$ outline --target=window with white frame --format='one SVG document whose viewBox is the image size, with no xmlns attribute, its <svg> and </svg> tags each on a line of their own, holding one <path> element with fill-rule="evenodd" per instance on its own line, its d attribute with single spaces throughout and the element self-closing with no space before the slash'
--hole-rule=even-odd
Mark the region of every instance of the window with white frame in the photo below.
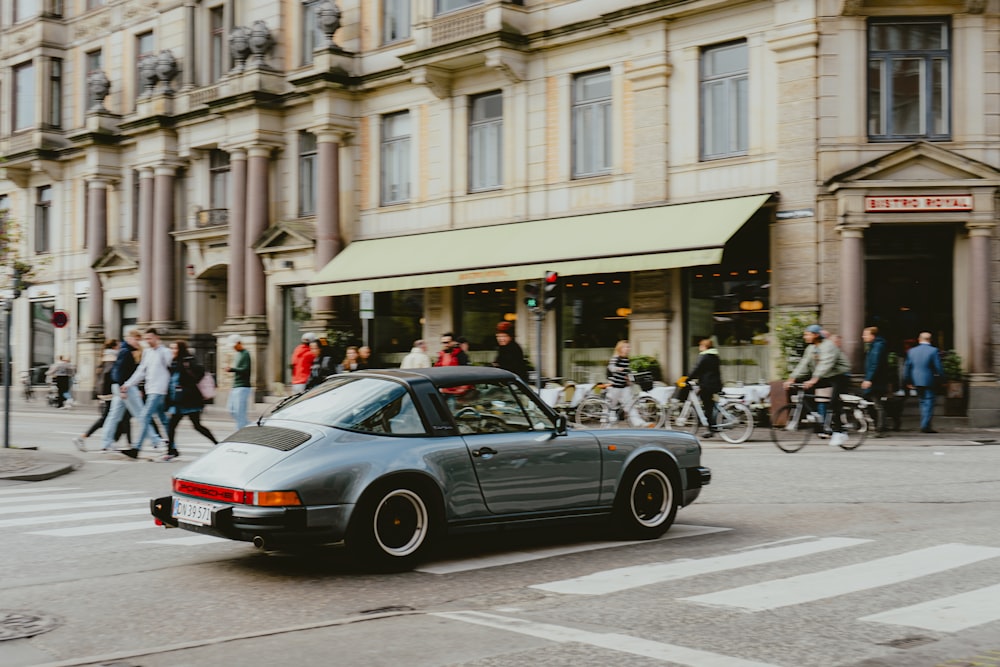
<svg viewBox="0 0 1000 667">
<path fill-rule="evenodd" d="M 103 57 L 101 49 L 95 49 L 85 53 L 84 57 L 85 61 L 83 75 L 83 80 L 81 84 L 84 91 L 88 91 L 88 77 L 93 72 L 102 71 L 103 65 Z"/>
<path fill-rule="evenodd" d="M 471 6 L 482 4 L 484 0 L 435 0 L 435 14 L 440 14 Z"/>
<path fill-rule="evenodd" d="M 502 184 L 502 158 L 503 98 L 500 90 L 472 97 L 470 107 L 469 132 L 469 190 L 473 192 L 499 188 Z"/>
<path fill-rule="evenodd" d="M 610 172 L 612 164 L 612 87 L 610 71 L 606 69 L 577 75 L 573 79 L 572 110 L 572 172 L 574 178 L 602 175 Z"/>
<path fill-rule="evenodd" d="M 48 62 L 48 89 L 45 101 L 46 109 L 46 125 L 51 128 L 56 129 L 60 128 L 62 124 L 63 96 L 63 61 L 58 58 L 50 58 Z"/>
<path fill-rule="evenodd" d="M 316 215 L 317 162 L 317 140 L 315 135 L 306 131 L 300 131 L 298 135 L 299 161 L 299 216 L 306 216 Z"/>
<path fill-rule="evenodd" d="M 226 48 L 225 9 L 222 4 L 208 9 L 209 32 L 209 82 L 219 81 L 226 72 Z"/>
<path fill-rule="evenodd" d="M 318 27 L 317 12 L 320 4 L 320 0 L 302 0 L 302 18 L 301 61 L 303 65 L 309 64 L 313 62 L 313 52 L 322 42 L 324 38 Z"/>
<path fill-rule="evenodd" d="M 874 140 L 907 140 L 918 138 L 942 140 L 950 138 L 950 42 L 948 21 L 942 18 L 888 19 L 870 19 L 868 27 L 868 137 Z"/>
<path fill-rule="evenodd" d="M 228 182 L 230 170 L 230 157 L 228 153 L 222 150 L 214 149 L 210 152 L 210 209 L 228 209 Z"/>
<path fill-rule="evenodd" d="M 141 77 L 140 64 L 144 57 L 155 53 L 154 38 L 153 32 L 149 31 L 136 36 L 135 82 L 135 97 L 138 97 L 143 91 L 143 82 Z"/>
<path fill-rule="evenodd" d="M 34 248 L 36 253 L 46 253 L 51 251 L 51 218 L 52 190 L 51 186 L 46 185 L 37 188 L 36 193 L 34 236 Z"/>
<path fill-rule="evenodd" d="M 702 159 L 713 159 L 747 154 L 748 146 L 749 109 L 748 104 L 748 52 L 746 42 L 733 43 L 705 48 L 701 55 Z"/>
<path fill-rule="evenodd" d="M 12 130 L 16 132 L 34 127 L 36 122 L 35 114 L 36 106 L 36 80 L 34 63 L 30 61 L 13 67 L 13 109 Z"/>
<path fill-rule="evenodd" d="M 409 38 L 411 26 L 410 8 L 412 0 L 382 0 L 382 43 L 389 43 Z"/>
<path fill-rule="evenodd" d="M 399 112 L 383 116 L 382 121 L 381 146 L 381 203 L 385 205 L 409 201 L 410 194 L 410 112 Z"/>
<path fill-rule="evenodd" d="M 29 19 L 39 14 L 40 10 L 41 0 L 14 0 L 13 7 L 13 22 L 15 23 Z"/>
</svg>

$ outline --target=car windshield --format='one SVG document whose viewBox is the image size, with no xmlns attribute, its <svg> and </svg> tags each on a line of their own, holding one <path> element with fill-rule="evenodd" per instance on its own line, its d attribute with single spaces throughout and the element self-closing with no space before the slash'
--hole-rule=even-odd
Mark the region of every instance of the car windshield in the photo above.
<svg viewBox="0 0 1000 667">
<path fill-rule="evenodd" d="M 327 383 L 303 398 L 289 404 L 272 415 L 278 418 L 310 422 L 357 431 L 385 434 L 406 435 L 425 434 L 426 430 L 411 397 L 403 384 L 389 380 L 377 378 L 354 378 L 346 377 L 342 380 Z"/>
</svg>

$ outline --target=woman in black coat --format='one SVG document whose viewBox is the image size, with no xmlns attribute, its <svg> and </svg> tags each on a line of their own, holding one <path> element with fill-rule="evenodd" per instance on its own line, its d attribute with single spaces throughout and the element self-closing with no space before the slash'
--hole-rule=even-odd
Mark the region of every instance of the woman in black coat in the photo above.
<svg viewBox="0 0 1000 667">
<path fill-rule="evenodd" d="M 171 377 L 167 402 L 170 418 L 168 426 L 168 453 L 160 460 L 169 461 L 179 456 L 175 438 L 176 428 L 185 416 L 189 417 L 196 430 L 210 440 L 213 444 L 218 444 L 216 438 L 200 421 L 200 416 L 204 406 L 204 400 L 197 385 L 205 374 L 205 369 L 196 362 L 185 341 L 179 340 L 169 345 L 174 355 L 170 367 Z"/>
<path fill-rule="evenodd" d="M 701 436 L 707 438 L 712 437 L 715 430 L 715 406 L 714 395 L 722 391 L 721 366 L 718 351 L 714 346 L 710 338 L 704 338 L 699 343 L 699 355 L 697 363 L 688 375 L 688 379 L 697 379 L 702 406 L 709 424 L 709 431 Z"/>
</svg>

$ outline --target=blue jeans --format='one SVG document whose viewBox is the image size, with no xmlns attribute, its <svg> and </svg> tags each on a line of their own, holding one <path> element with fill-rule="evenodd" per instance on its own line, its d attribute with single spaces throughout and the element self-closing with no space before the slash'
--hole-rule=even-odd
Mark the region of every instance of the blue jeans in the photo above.
<svg viewBox="0 0 1000 667">
<path fill-rule="evenodd" d="M 919 401 L 921 420 L 920 429 L 926 429 L 931 427 L 935 400 L 935 394 L 933 388 L 929 387 L 916 387 Z"/>
<path fill-rule="evenodd" d="M 145 403 L 139 416 L 142 426 L 137 439 L 134 445 L 135 450 L 141 449 L 143 443 L 147 435 L 156 440 L 155 432 L 152 427 L 152 421 L 154 417 L 159 418 L 165 433 L 169 424 L 169 420 L 165 412 L 165 406 L 166 396 L 159 394 L 147 394 Z"/>
<path fill-rule="evenodd" d="M 238 430 L 246 426 L 248 422 L 247 418 L 248 402 L 251 390 L 251 387 L 233 387 L 229 394 L 227 407 L 235 422 L 236 428 Z"/>
<path fill-rule="evenodd" d="M 108 414 L 105 421 L 102 439 L 102 449 L 109 449 L 113 448 L 114 437 L 125 410 L 133 416 L 137 416 L 142 412 L 143 406 L 140 393 L 138 387 L 130 387 L 124 400 L 120 397 L 120 384 L 112 384 L 111 389 L 112 398 Z"/>
</svg>

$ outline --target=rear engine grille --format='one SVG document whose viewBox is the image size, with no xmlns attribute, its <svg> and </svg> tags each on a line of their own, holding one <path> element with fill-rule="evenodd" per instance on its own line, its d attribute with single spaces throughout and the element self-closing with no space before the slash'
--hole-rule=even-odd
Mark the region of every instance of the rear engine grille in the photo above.
<svg viewBox="0 0 1000 667">
<path fill-rule="evenodd" d="M 228 436 L 223 442 L 235 442 L 259 445 L 273 448 L 283 451 L 289 451 L 309 440 L 312 435 L 291 429 L 266 426 L 248 426 Z"/>
</svg>

